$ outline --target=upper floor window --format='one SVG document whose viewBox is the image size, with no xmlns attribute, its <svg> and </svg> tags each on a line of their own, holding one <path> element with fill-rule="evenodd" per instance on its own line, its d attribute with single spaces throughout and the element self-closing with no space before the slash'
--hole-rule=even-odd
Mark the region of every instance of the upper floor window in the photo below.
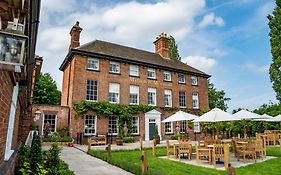
<svg viewBox="0 0 281 175">
<path fill-rule="evenodd" d="M 198 85 L 198 80 L 196 76 L 191 76 L 191 85 Z"/>
<path fill-rule="evenodd" d="M 186 97 L 185 92 L 180 91 L 179 94 L 179 107 L 185 108 L 186 106 Z"/>
<path fill-rule="evenodd" d="M 171 72 L 167 71 L 164 71 L 164 81 L 171 81 Z"/>
<path fill-rule="evenodd" d="M 116 83 L 110 83 L 109 86 L 109 102 L 114 103 L 119 103 L 119 96 L 120 84 Z"/>
<path fill-rule="evenodd" d="M 110 61 L 110 65 L 109 70 L 110 73 L 120 73 L 120 64 L 121 63 L 117 62 Z"/>
<path fill-rule="evenodd" d="M 156 73 L 155 69 L 151 68 L 148 68 L 148 73 L 147 71 L 148 75 L 148 78 L 152 79 L 156 79 Z"/>
<path fill-rule="evenodd" d="M 84 124 L 84 134 L 87 135 L 96 135 L 96 123 L 97 117 L 93 115 L 85 115 L 84 122 L 85 126 Z"/>
<path fill-rule="evenodd" d="M 139 117 L 135 116 L 133 116 L 132 121 L 132 134 L 139 134 Z"/>
<path fill-rule="evenodd" d="M 139 104 L 139 86 L 131 85 L 130 88 L 130 95 L 129 104 L 133 105 L 138 104 Z"/>
<path fill-rule="evenodd" d="M 180 73 L 178 75 L 178 82 L 181 83 L 185 83 L 185 75 Z"/>
<path fill-rule="evenodd" d="M 110 134 L 117 135 L 118 131 L 118 117 L 116 116 L 109 116 L 108 119 L 108 123 L 109 121 L 108 125 L 109 131 L 110 129 Z"/>
<path fill-rule="evenodd" d="M 156 106 L 156 89 L 154 88 L 148 88 L 148 103 L 149 105 Z"/>
<path fill-rule="evenodd" d="M 172 107 L 172 91 L 170 90 L 164 90 L 164 97 L 165 107 Z"/>
<path fill-rule="evenodd" d="M 87 68 L 91 70 L 99 70 L 99 59 L 95 58 L 88 58 L 88 61 Z"/>
<path fill-rule="evenodd" d="M 94 80 L 87 80 L 86 95 L 86 100 L 92 100 L 97 101 L 98 99 L 98 81 Z"/>
<path fill-rule="evenodd" d="M 195 109 L 199 109 L 199 97 L 198 93 L 192 93 L 192 107 Z"/>
<path fill-rule="evenodd" d="M 139 66 L 137 65 L 130 65 L 130 75 L 133 76 L 139 76 Z"/>
</svg>

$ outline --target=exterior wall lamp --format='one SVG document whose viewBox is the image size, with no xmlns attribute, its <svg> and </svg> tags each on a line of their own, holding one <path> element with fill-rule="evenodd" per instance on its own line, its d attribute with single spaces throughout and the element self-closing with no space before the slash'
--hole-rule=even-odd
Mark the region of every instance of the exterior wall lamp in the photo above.
<svg viewBox="0 0 281 175">
<path fill-rule="evenodd" d="M 35 112 L 34 119 L 35 122 L 39 120 L 42 114 L 42 113 L 38 108 Z"/>
<path fill-rule="evenodd" d="M 28 37 L 24 34 L 24 25 L 19 23 L 17 18 L 15 18 L 13 22 L 8 22 L 8 25 L 6 29 L 2 30 L 0 30 L 0 64 L 12 65 L 17 66 L 23 66 L 24 64 L 25 47 L 25 43 Z M 5 70 L 5 66 L 0 66 L 3 67 Z"/>
</svg>

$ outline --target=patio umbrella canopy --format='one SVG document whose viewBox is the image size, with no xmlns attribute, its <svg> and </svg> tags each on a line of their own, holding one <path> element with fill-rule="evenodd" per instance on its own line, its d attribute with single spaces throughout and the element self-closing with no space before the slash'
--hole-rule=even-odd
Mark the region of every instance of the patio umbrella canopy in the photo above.
<svg viewBox="0 0 281 175">
<path fill-rule="evenodd" d="M 221 110 L 222 109 L 216 108 L 215 108 L 210 111 L 197 118 L 192 122 L 215 122 L 230 121 L 241 120 L 240 118 L 226 112 Z"/>
<path fill-rule="evenodd" d="M 245 110 L 241 109 L 243 110 L 241 110 L 233 114 L 235 116 L 240 118 L 241 119 L 247 120 L 260 119 L 266 119 L 267 117 L 262 116 L 258 114 Z"/>
<path fill-rule="evenodd" d="M 272 122 L 281 122 L 281 114 L 280 114 L 275 117 L 273 117 L 265 121 Z"/>
<path fill-rule="evenodd" d="M 269 121 L 273 119 L 274 117 L 271 116 L 267 114 L 262 114 L 264 115 L 260 115 L 264 118 L 254 119 L 252 120 L 256 121 Z"/>
<path fill-rule="evenodd" d="M 179 111 L 169 117 L 162 121 L 162 123 L 170 122 L 179 121 L 185 121 L 192 120 L 196 118 L 198 118 L 198 116 L 191 114 L 181 111 Z"/>
</svg>

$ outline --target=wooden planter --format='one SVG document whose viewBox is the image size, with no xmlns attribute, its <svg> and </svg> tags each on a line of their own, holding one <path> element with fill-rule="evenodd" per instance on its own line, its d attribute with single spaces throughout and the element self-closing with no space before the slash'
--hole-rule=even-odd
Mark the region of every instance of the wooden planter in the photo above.
<svg viewBox="0 0 281 175">
<path fill-rule="evenodd" d="M 120 146 L 124 145 L 123 144 L 123 138 L 117 137 L 116 138 L 116 144 Z"/>
</svg>

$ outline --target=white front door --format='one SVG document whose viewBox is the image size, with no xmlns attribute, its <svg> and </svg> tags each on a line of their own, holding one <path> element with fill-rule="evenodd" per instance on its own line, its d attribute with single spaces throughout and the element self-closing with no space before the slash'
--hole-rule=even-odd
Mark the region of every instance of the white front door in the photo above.
<svg viewBox="0 0 281 175">
<path fill-rule="evenodd" d="M 146 113 L 145 114 L 145 140 L 148 141 L 148 140 L 152 140 L 153 135 L 154 136 L 155 129 L 156 125 L 158 129 L 158 132 L 161 140 L 161 113 L 158 111 L 154 109 L 150 111 Z"/>
</svg>

